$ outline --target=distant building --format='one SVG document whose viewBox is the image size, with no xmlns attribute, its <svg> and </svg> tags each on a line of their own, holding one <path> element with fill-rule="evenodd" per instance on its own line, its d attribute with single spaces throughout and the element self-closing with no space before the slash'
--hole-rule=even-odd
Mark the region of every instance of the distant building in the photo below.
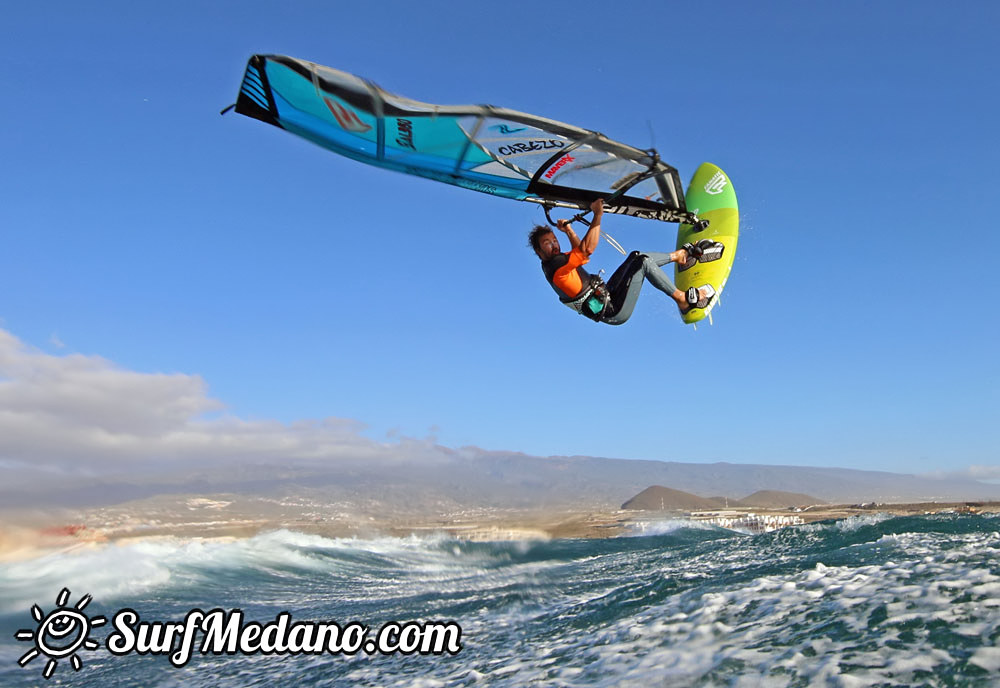
<svg viewBox="0 0 1000 688">
<path fill-rule="evenodd" d="M 800 525 L 805 522 L 801 517 L 785 515 L 761 515 L 752 513 L 740 514 L 722 512 L 703 516 L 691 514 L 701 521 L 727 529 L 752 534 L 762 534 L 793 525 Z"/>
</svg>

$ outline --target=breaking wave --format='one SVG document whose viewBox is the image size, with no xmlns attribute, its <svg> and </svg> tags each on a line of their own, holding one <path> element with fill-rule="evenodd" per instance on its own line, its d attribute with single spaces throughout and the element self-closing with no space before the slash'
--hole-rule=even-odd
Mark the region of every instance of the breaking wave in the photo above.
<svg viewBox="0 0 1000 688">
<path fill-rule="evenodd" d="M 282 530 L 233 541 L 149 540 L 101 547 L 0 566 L 0 684 L 34 685 L 39 673 L 15 665 L 24 648 L 10 638 L 32 620 L 27 611 L 33 603 L 49 609 L 62 586 L 95 596 L 89 612 L 109 615 L 127 605 L 151 620 L 178 620 L 192 607 L 238 608 L 263 622 L 286 610 L 297 619 L 332 619 L 374 626 L 393 620 L 456 620 L 462 627 L 462 652 L 455 656 L 196 657 L 181 675 L 164 657 L 111 657 L 102 647 L 71 680 L 77 686 L 135 683 L 154 685 L 346 685 L 607 686 L 652 684 L 685 686 L 912 685 L 990 685 L 1000 666 L 1000 519 L 969 515 L 902 517 L 877 515 L 789 528 L 750 538 L 684 521 L 651 522 L 622 538 L 478 543 L 443 536 L 343 540 Z"/>
</svg>

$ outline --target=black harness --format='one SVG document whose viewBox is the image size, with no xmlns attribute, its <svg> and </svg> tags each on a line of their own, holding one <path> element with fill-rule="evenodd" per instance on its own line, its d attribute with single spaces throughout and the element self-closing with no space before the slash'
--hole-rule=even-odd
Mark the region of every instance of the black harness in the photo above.
<svg viewBox="0 0 1000 688">
<path fill-rule="evenodd" d="M 568 254 L 560 254 L 541 264 L 547 280 L 554 290 L 559 295 L 560 301 L 575 311 L 596 322 L 602 321 L 602 317 L 608 310 L 611 303 L 611 295 L 607 285 L 599 275 L 593 275 L 580 268 L 576 268 L 583 284 L 583 288 L 580 293 L 573 297 L 568 297 L 554 284 L 553 279 L 556 271 L 565 264 L 568 259 Z"/>
</svg>

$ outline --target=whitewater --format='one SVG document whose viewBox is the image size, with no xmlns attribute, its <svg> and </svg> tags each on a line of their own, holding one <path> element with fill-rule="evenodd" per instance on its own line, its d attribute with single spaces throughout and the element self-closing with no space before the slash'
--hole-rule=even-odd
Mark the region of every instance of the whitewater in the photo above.
<svg viewBox="0 0 1000 688">
<path fill-rule="evenodd" d="M 282 530 L 239 540 L 177 540 L 165 538 L 106 545 L 0 565 L 0 686 L 134 686 L 857 686 L 1000 686 L 1000 517 L 954 513 L 904 517 L 882 514 L 792 527 L 754 537 L 682 520 L 664 520 L 615 538 L 478 543 L 445 536 L 340 540 Z M 115 632 L 111 619 L 124 608 L 154 623 L 181 622 L 193 610 L 220 610 L 265 625 L 277 619 L 379 628 L 451 622 L 462 630 L 459 651 L 435 653 L 194 654 L 184 666 L 175 666 L 166 654 L 111 653 L 106 640 Z M 61 658 L 49 679 L 43 679 L 44 655 L 18 666 L 35 641 L 18 638 L 18 632 L 39 629 L 30 607 L 50 612 L 62 588 L 70 590 L 68 607 L 88 593 L 93 599 L 82 612 L 110 620 L 89 630 L 97 649 L 79 649 L 80 671 Z"/>
</svg>

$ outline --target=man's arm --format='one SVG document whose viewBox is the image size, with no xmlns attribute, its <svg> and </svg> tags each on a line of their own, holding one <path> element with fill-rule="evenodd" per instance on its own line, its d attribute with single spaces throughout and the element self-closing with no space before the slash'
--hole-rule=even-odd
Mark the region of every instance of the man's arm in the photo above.
<svg viewBox="0 0 1000 688">
<path fill-rule="evenodd" d="M 588 257 L 596 250 L 600 237 L 601 222 L 603 214 L 604 199 L 597 199 L 590 206 L 593 213 L 593 217 L 591 221 L 590 226 L 582 241 L 579 242 L 580 250 Z"/>
<path fill-rule="evenodd" d="M 566 234 L 571 246 L 571 249 L 575 249 L 581 246 L 581 241 L 573 229 L 571 224 L 568 220 L 560 219 L 557 222 L 557 227 Z"/>
</svg>

